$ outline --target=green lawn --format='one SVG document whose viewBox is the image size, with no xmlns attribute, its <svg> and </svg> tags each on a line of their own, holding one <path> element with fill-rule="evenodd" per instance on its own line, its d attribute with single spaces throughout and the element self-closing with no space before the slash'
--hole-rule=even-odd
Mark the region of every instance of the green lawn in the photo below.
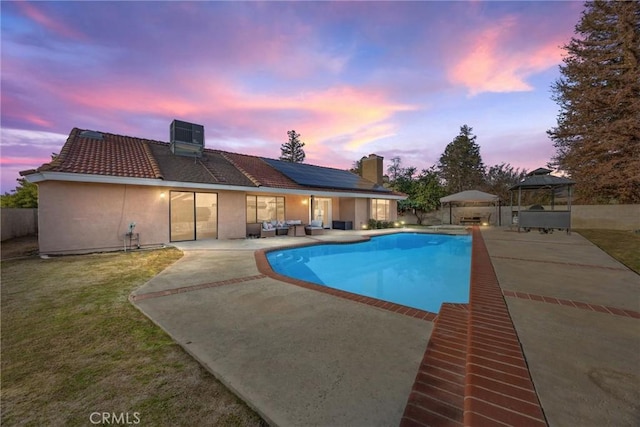
<svg viewBox="0 0 640 427">
<path fill-rule="evenodd" d="M 573 230 L 592 242 L 613 257 L 640 275 L 640 234 L 632 231 L 609 230 L 593 229 L 578 229 Z"/>
<path fill-rule="evenodd" d="M 85 426 L 92 425 L 89 418 L 93 412 L 128 413 L 130 422 L 139 419 L 139 425 L 179 425 L 258 426 L 263 424 L 261 419 L 186 353 L 163 332 L 129 303 L 128 296 L 132 290 L 141 285 L 183 255 L 173 248 L 152 251 L 61 257 L 44 260 L 36 258 L 3 261 L 1 289 L 2 413 L 0 424 Z"/>
</svg>

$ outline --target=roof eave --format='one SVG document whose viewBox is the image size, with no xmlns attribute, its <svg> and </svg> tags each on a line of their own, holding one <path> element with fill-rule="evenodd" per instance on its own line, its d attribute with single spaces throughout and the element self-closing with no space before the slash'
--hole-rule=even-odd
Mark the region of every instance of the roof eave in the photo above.
<svg viewBox="0 0 640 427">
<path fill-rule="evenodd" d="M 86 183 L 130 185 L 149 186 L 153 187 L 213 190 L 240 191 L 259 193 L 305 195 L 312 194 L 316 196 L 335 197 L 374 198 L 396 200 L 402 200 L 407 197 L 397 194 L 362 192 L 336 191 L 317 189 L 293 189 L 262 186 L 258 187 L 227 184 L 209 184 L 192 182 L 170 181 L 159 179 L 127 177 L 119 177 L 115 176 L 45 171 L 36 172 L 24 175 L 28 182 L 35 183 L 47 181 L 56 181 Z"/>
</svg>

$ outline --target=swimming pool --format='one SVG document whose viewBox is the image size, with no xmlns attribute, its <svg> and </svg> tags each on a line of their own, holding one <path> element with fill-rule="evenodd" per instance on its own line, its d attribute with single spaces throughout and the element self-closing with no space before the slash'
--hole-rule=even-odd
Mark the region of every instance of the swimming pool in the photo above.
<svg viewBox="0 0 640 427">
<path fill-rule="evenodd" d="M 436 313 L 443 302 L 467 303 L 469 294 L 471 249 L 471 235 L 458 236 L 416 233 L 398 233 L 373 237 L 369 241 L 345 244 L 324 244 L 267 252 L 266 257 L 273 270 L 280 274 L 313 283 Z"/>
</svg>

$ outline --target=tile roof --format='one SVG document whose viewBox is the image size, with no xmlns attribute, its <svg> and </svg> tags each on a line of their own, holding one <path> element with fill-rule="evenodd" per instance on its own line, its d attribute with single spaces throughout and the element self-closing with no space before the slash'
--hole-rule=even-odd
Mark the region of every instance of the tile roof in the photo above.
<svg viewBox="0 0 640 427">
<path fill-rule="evenodd" d="M 152 154 L 158 163 L 164 179 L 168 181 L 189 182 L 211 184 L 220 184 L 256 187 L 255 183 L 226 159 L 218 151 L 205 149 L 201 158 L 186 157 L 173 155 L 170 150 L 170 144 L 157 142 L 149 142 L 148 145 Z"/>
<path fill-rule="evenodd" d="M 222 155 L 235 165 L 238 169 L 242 171 L 257 184 L 255 185 L 278 188 L 294 188 L 301 189 L 305 188 L 273 168 L 262 159 L 258 157 L 240 154 L 225 152 L 221 152 Z"/>
<path fill-rule="evenodd" d="M 50 163 L 44 164 L 36 170 L 22 171 L 22 176 L 40 172 L 59 172 L 137 178 L 160 179 L 167 181 L 184 182 L 250 187 L 260 187 L 317 191 L 330 189 L 323 185 L 311 185 L 307 182 L 297 182 L 271 165 L 275 160 L 205 148 L 200 158 L 177 156 L 171 152 L 169 143 L 165 142 L 73 128 L 59 155 Z M 388 189 L 377 188 L 373 182 L 370 189 L 365 189 L 356 187 L 348 188 L 337 186 L 331 189 L 338 192 L 349 192 L 389 194 L 400 195 L 396 193 L 390 193 Z M 330 171 L 337 170 L 314 165 L 314 168 Z"/>
<path fill-rule="evenodd" d="M 153 157 L 145 140 L 129 137 L 96 132 L 90 133 L 74 128 L 58 156 L 51 162 L 41 166 L 37 171 L 50 171 L 114 176 L 123 177 L 150 178 L 163 178 L 157 163 Z M 101 139 L 95 138 L 96 135 L 102 135 Z"/>
</svg>

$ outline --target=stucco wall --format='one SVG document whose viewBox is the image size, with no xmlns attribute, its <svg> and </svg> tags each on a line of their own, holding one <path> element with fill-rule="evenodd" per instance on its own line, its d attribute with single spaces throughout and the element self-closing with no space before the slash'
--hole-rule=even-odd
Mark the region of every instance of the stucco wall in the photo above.
<svg viewBox="0 0 640 427">
<path fill-rule="evenodd" d="M 341 219 L 340 200 L 339 198 L 332 198 L 332 221 Z M 332 224 L 328 224 L 324 226 L 332 228 Z"/>
<path fill-rule="evenodd" d="M 399 203 L 395 200 L 390 200 L 390 219 L 391 221 L 395 221 L 398 220 L 397 209 L 397 203 Z"/>
<path fill-rule="evenodd" d="M 39 184 L 39 237 L 40 253 L 48 254 L 110 250 L 123 248 L 125 235 L 131 222 L 136 222 L 135 232 L 140 234 L 140 245 L 155 245 L 169 242 L 169 203 L 168 190 L 155 187 L 147 187 L 101 184 L 90 184 L 48 181 Z M 165 198 L 160 196 L 164 190 Z"/>
<path fill-rule="evenodd" d="M 361 199 L 357 198 L 359 199 L 355 199 L 354 223 L 353 225 L 354 229 L 358 229 L 362 228 L 362 226 L 367 224 L 370 217 L 370 199 Z"/>
<path fill-rule="evenodd" d="M 334 217 L 334 219 L 339 220 L 350 221 L 354 221 L 355 217 L 355 198 L 342 198 L 339 200 L 340 210 L 340 217 Z M 354 228 L 358 225 L 353 224 Z"/>
<path fill-rule="evenodd" d="M 0 228 L 2 241 L 13 238 L 37 234 L 38 230 L 37 226 L 38 222 L 38 209 L 16 208 L 0 208 L 0 215 L 1 221 Z"/>
<path fill-rule="evenodd" d="M 123 185 L 95 184 L 52 181 L 39 183 L 39 217 L 38 221 L 40 254 L 59 254 L 119 250 L 130 244 L 126 235 L 130 222 L 136 222 L 134 232 L 139 234 L 139 242 L 133 241 L 132 245 L 150 246 L 170 243 L 170 220 L 169 209 L 171 188 Z M 217 191 L 218 199 L 218 239 L 245 238 L 247 230 L 246 215 L 246 192 Z M 369 220 L 369 199 L 346 199 L 332 198 L 332 219 L 353 220 L 353 227 L 358 228 Z M 306 223 L 309 219 L 309 196 L 299 195 L 288 195 L 285 199 L 286 219 L 299 219 Z M 394 215 L 396 201 L 391 204 Z"/>
<path fill-rule="evenodd" d="M 640 204 L 634 205 L 576 205 L 572 206 L 572 228 L 599 228 L 604 229 L 635 230 L 640 229 Z"/>
<path fill-rule="evenodd" d="M 310 214 L 309 200 L 309 196 L 289 195 L 285 196 L 285 220 L 300 220 L 304 223 L 308 223 Z"/>
<path fill-rule="evenodd" d="M 586 228 L 628 230 L 640 229 L 640 205 L 573 205 L 571 214 L 572 228 Z M 452 222 L 456 223 L 456 218 L 477 212 L 487 215 L 491 213 L 490 225 L 497 225 L 497 218 L 498 212 L 496 207 L 452 207 L 452 213 L 455 217 Z M 446 206 L 445 209 L 430 213 L 424 223 L 429 224 L 449 223 L 449 210 Z M 501 206 L 502 226 L 507 226 L 511 224 L 511 206 Z M 409 223 L 417 223 L 415 215 L 407 214 L 399 218 Z M 551 206 L 543 206 L 545 210 L 551 210 Z M 559 206 L 555 209 L 566 209 L 566 206 Z"/>
</svg>

